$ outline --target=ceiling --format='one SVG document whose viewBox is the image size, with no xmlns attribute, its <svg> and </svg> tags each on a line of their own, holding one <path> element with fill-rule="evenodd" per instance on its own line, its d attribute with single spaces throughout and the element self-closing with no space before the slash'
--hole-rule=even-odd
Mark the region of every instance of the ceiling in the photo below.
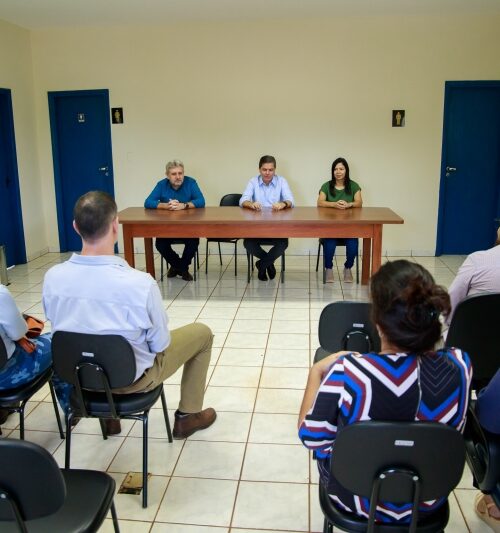
<svg viewBox="0 0 500 533">
<path fill-rule="evenodd" d="M 290 19 L 332 17 L 338 16 L 437 15 L 449 13 L 469 15 L 474 14 L 500 15 L 500 0 L 0 0 L 0 19 L 28 29 L 34 29 L 95 26 L 150 25 L 165 24 L 188 21 L 241 20 L 274 19 Z"/>
</svg>

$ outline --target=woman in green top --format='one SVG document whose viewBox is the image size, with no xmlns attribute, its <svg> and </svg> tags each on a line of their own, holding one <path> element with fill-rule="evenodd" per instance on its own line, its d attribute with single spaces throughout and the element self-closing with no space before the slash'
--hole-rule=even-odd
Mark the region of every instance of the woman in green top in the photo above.
<svg viewBox="0 0 500 533">
<path fill-rule="evenodd" d="M 332 179 L 328 182 L 324 183 L 320 189 L 317 204 L 318 207 L 325 207 L 339 209 L 343 210 L 362 206 L 361 188 L 358 184 L 350 179 L 349 172 L 349 166 L 347 162 L 344 158 L 337 158 L 332 164 Z M 324 238 L 323 243 L 324 264 L 326 271 L 326 282 L 331 284 L 334 280 L 333 275 L 333 259 L 338 239 Z M 345 238 L 346 252 L 346 261 L 344 265 L 344 281 L 349 283 L 353 281 L 351 269 L 358 251 L 358 239 L 354 238 Z"/>
</svg>

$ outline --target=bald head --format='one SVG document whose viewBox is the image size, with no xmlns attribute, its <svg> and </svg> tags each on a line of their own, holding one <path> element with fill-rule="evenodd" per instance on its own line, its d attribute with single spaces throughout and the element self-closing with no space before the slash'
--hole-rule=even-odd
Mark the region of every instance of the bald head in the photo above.
<svg viewBox="0 0 500 533">
<path fill-rule="evenodd" d="M 94 242 L 105 236 L 109 230 L 110 226 L 117 215 L 117 207 L 115 201 L 109 194 L 102 191 L 90 191 L 79 198 L 75 205 L 73 213 L 75 228 L 84 241 Z"/>
</svg>

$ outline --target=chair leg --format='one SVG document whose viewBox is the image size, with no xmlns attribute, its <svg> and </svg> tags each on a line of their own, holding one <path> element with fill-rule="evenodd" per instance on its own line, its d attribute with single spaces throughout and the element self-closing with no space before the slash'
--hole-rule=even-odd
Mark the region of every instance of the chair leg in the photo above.
<svg viewBox="0 0 500 533">
<path fill-rule="evenodd" d="M 142 504 L 143 508 L 147 508 L 147 489 L 148 467 L 148 422 L 149 412 L 145 412 L 143 420 L 143 495 Z"/>
<path fill-rule="evenodd" d="M 199 257 L 198 250 L 196 250 L 195 255 L 195 259 L 193 265 L 193 278 L 195 282 L 197 279 L 197 272 L 199 269 Z"/>
<path fill-rule="evenodd" d="M 285 271 L 285 253 L 283 253 L 281 257 L 281 283 L 284 283 Z"/>
<path fill-rule="evenodd" d="M 321 242 L 319 242 L 318 245 L 317 259 L 316 266 L 316 272 L 318 272 L 319 264 L 320 255 L 321 249 Z"/>
<path fill-rule="evenodd" d="M 164 391 L 162 388 L 161 397 L 163 411 L 166 424 L 167 433 L 169 442 L 172 443 L 173 441 L 171 430 L 168 413 L 167 405 L 164 393 Z"/>
<path fill-rule="evenodd" d="M 223 265 L 222 258 L 220 242 L 218 242 L 218 247 L 220 263 L 221 267 Z"/>
<path fill-rule="evenodd" d="M 209 245 L 208 247 L 209 242 L 207 238 L 206 243 L 206 252 L 205 269 L 205 274 L 209 273 L 208 272 L 208 263 L 209 249 Z"/>
<path fill-rule="evenodd" d="M 26 400 L 23 402 L 21 402 L 18 412 L 19 412 L 20 422 L 20 439 L 24 441 L 25 433 L 25 429 L 24 412 L 25 406 L 27 402 Z"/>
<path fill-rule="evenodd" d="M 161 270 L 160 275 L 160 281 L 163 281 L 164 275 L 164 260 L 163 256 L 160 255 L 160 264 L 161 268 L 159 269 Z"/>
<path fill-rule="evenodd" d="M 111 505 L 111 512 L 114 529 L 115 533 L 120 533 L 119 522 L 118 524 L 118 519 L 114 503 L 114 500 Z"/>
<path fill-rule="evenodd" d="M 356 257 L 356 283 L 359 284 L 359 254 L 357 254 Z"/>
<path fill-rule="evenodd" d="M 324 252 L 323 255 L 323 284 L 326 284 L 326 266 Z"/>
<path fill-rule="evenodd" d="M 49 380 L 49 386 L 52 400 L 55 412 L 58 427 L 61 439 L 64 439 L 64 434 L 61 422 L 61 420 L 59 411 L 55 394 L 52 382 L 53 381 Z"/>
<path fill-rule="evenodd" d="M 237 240 L 235 243 L 234 255 L 235 271 L 235 276 L 237 276 Z"/>
<path fill-rule="evenodd" d="M 73 413 L 71 411 L 66 417 L 66 435 L 65 458 L 65 468 L 68 469 L 70 468 L 70 460 L 71 438 L 71 422 L 73 417 Z"/>
<path fill-rule="evenodd" d="M 196 251 L 196 256 L 197 268 L 199 271 L 200 266 L 199 253 L 198 248 Z"/>
<path fill-rule="evenodd" d="M 100 425 L 102 434 L 104 440 L 107 440 L 108 436 L 107 429 L 106 430 L 105 420 L 101 418 L 99 418 Z"/>
<path fill-rule="evenodd" d="M 252 260 L 248 251 L 247 252 L 247 283 L 250 283 L 251 272 L 250 268 L 250 264 Z"/>
</svg>

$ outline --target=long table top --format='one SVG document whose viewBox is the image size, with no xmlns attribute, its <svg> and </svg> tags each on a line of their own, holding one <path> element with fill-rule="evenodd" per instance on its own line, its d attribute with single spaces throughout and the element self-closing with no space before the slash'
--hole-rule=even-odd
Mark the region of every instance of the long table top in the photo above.
<svg viewBox="0 0 500 533">
<path fill-rule="evenodd" d="M 332 234 L 341 232 L 344 237 L 373 237 L 371 228 L 385 224 L 401 224 L 405 221 L 390 209 L 382 207 L 366 207 L 346 210 L 312 207 L 297 207 L 280 211 L 265 210 L 255 211 L 238 207 L 210 207 L 177 211 L 153 210 L 136 207 L 131 207 L 118 212 L 119 220 L 124 226 L 133 227 L 132 234 L 137 237 L 181 236 L 214 237 L 326 237 Z"/>
</svg>

